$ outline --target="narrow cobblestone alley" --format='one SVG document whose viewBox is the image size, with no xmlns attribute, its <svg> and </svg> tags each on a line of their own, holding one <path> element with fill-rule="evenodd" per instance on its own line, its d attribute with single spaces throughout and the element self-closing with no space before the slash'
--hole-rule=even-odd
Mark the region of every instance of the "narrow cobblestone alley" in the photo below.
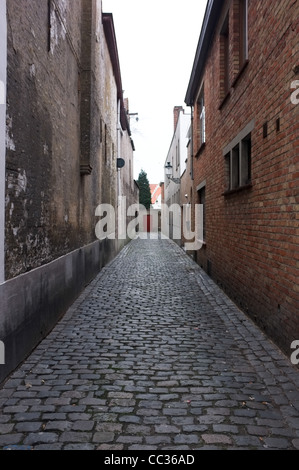
<svg viewBox="0 0 299 470">
<path fill-rule="evenodd" d="M 299 449 L 299 375 L 297 369 L 223 293 L 199 267 L 174 243 L 168 240 L 137 239 L 131 242 L 98 276 L 86 289 L 51 333 L 10 377 L 0 391 L 0 449 L 71 450 L 180 450 L 229 449 Z"/>
</svg>

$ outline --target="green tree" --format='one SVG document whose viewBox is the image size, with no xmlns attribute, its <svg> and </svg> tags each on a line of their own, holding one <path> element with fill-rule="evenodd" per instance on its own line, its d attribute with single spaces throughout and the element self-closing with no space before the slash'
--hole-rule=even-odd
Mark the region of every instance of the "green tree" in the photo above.
<svg viewBox="0 0 299 470">
<path fill-rule="evenodd" d="M 151 192 L 149 183 L 147 175 L 145 171 L 141 170 L 137 181 L 139 186 L 139 203 L 143 205 L 147 210 L 150 209 L 151 203 Z"/>
</svg>

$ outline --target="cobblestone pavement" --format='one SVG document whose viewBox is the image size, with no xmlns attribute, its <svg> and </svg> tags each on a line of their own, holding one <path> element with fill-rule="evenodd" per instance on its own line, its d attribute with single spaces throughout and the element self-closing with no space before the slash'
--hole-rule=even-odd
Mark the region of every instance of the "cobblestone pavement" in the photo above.
<svg viewBox="0 0 299 470">
<path fill-rule="evenodd" d="M 197 265 L 172 241 L 139 239 L 130 243 L 99 275 L 87 288 L 51 333 L 9 379 L 0 391 L 0 449 L 121 450 L 275 449 L 299 449 L 299 373 L 286 357 L 262 333 L 219 289 Z"/>
</svg>

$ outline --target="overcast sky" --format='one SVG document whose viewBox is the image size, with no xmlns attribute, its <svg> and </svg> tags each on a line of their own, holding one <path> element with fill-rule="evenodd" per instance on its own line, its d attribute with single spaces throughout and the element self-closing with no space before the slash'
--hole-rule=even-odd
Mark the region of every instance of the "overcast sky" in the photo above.
<svg viewBox="0 0 299 470">
<path fill-rule="evenodd" d="M 136 149 L 134 156 L 134 176 L 136 180 L 141 169 L 147 172 L 150 183 L 158 183 L 164 179 L 164 165 L 173 135 L 173 106 L 183 106 L 189 114 L 190 108 L 186 107 L 184 101 L 191 73 L 206 6 L 208 0 L 102 0 L 102 7 L 104 12 L 113 14 L 115 28 L 120 62 L 124 97 L 129 99 L 130 113 L 138 113 L 138 122 L 132 118 L 131 122 L 132 136 Z"/>
</svg>

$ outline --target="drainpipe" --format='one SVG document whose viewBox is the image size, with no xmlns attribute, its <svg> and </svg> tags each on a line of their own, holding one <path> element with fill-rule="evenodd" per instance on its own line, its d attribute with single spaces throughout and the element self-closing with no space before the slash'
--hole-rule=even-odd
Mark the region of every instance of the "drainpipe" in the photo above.
<svg viewBox="0 0 299 470">
<path fill-rule="evenodd" d="M 117 130 L 117 158 L 119 158 L 121 157 L 120 152 L 121 154 L 121 133 L 120 110 L 121 103 L 119 99 L 118 101 L 118 105 Z M 122 188 L 121 187 L 121 179 L 120 170 L 121 169 L 117 168 L 118 188 L 118 198 L 121 197 Z"/>
<path fill-rule="evenodd" d="M 194 119 L 194 109 L 192 105 L 191 108 L 191 165 L 190 174 L 192 182 L 194 179 L 194 170 L 193 166 L 194 160 L 194 131 L 193 127 Z"/>
<path fill-rule="evenodd" d="M 121 169 L 117 166 L 117 185 L 118 189 L 117 198 L 117 240 L 126 240 L 126 207 L 125 198 L 123 194 L 123 190 L 121 176 Z M 118 100 L 118 106 L 117 129 L 117 159 L 122 158 L 121 151 L 121 140 L 123 131 L 121 125 L 121 100 Z"/>
</svg>

